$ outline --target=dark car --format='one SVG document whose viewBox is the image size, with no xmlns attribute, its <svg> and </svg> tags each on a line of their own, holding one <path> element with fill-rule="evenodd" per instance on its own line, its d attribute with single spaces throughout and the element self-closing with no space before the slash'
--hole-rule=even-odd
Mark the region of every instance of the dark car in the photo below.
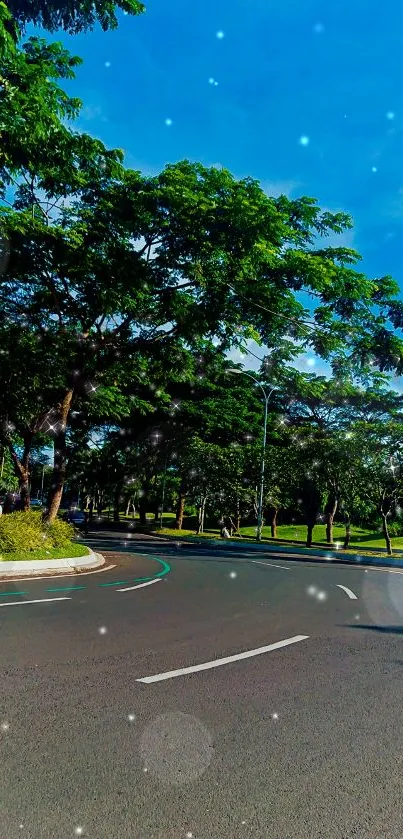
<svg viewBox="0 0 403 839">
<path fill-rule="evenodd" d="M 31 499 L 30 501 L 30 505 L 31 509 L 38 509 L 42 508 L 43 505 L 41 500 L 39 499 Z"/>
<path fill-rule="evenodd" d="M 64 520 L 77 527 L 84 525 L 86 521 L 85 513 L 77 509 L 72 509 L 67 512 L 63 515 Z"/>
</svg>

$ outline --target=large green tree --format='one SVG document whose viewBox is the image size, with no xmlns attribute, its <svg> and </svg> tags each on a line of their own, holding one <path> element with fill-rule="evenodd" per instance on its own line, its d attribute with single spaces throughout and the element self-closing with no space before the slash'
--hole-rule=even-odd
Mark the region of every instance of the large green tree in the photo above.
<svg viewBox="0 0 403 839">
<path fill-rule="evenodd" d="M 137 0 L 7 0 L 8 7 L 15 20 L 23 29 L 29 22 L 53 32 L 62 28 L 70 33 L 75 34 L 93 28 L 96 23 L 100 24 L 104 30 L 113 29 L 118 25 L 117 13 L 118 9 L 128 14 L 137 15 L 145 11 L 145 5 Z"/>
<path fill-rule="evenodd" d="M 48 516 L 55 517 L 65 480 L 69 430 L 74 411 L 89 397 L 102 401 L 105 416 L 118 420 L 129 413 L 128 398 L 141 400 L 141 376 L 150 361 L 161 359 L 167 381 L 182 362 L 184 351 L 198 349 L 201 341 L 216 342 L 218 355 L 253 338 L 269 347 L 312 348 L 341 370 L 368 364 L 368 353 L 373 353 L 379 366 L 400 368 L 401 340 L 387 328 L 388 320 L 400 327 L 400 308 L 395 299 L 396 286 L 388 276 L 372 281 L 352 268 L 359 256 L 346 248 L 316 248 L 316 236 L 342 231 L 352 223 L 346 215 L 323 213 L 313 199 L 270 199 L 253 179 L 236 180 L 228 171 L 185 161 L 166 167 L 158 177 L 148 178 L 124 168 L 121 152 L 107 150 L 99 141 L 71 129 L 69 122 L 79 114 L 80 102 L 66 95 L 58 82 L 72 77 L 78 61 L 61 46 L 32 37 L 23 48 L 7 53 L 1 66 L 0 108 L 5 140 L 0 155 L 1 207 L 0 222 L 9 257 L 7 269 L 0 277 L 0 346 L 6 362 L 0 376 L 4 400 L 2 418 L 3 435 L 15 429 L 24 437 L 23 480 L 26 484 L 29 447 L 39 432 L 55 435 L 55 478 Z M 296 297 L 301 290 L 313 294 L 314 310 L 310 316 Z M 80 8 L 90 16 L 107 3 Z M 42 14 L 42 4 L 31 4 L 31 14 Z M 76 13 L 78 4 L 70 4 L 70 13 Z M 128 377 L 134 384 L 129 394 Z"/>
</svg>

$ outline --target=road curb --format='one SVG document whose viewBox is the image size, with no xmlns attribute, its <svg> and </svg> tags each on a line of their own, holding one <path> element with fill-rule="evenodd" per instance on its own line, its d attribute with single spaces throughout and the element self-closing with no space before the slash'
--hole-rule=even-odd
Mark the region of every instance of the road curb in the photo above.
<svg viewBox="0 0 403 839">
<path fill-rule="evenodd" d="M 329 564 L 334 563 L 338 564 L 357 565 L 387 568 L 403 568 L 403 557 L 394 560 L 379 556 L 363 556 L 357 553 L 344 556 L 339 552 L 318 550 L 275 545 L 259 544 L 243 541 L 237 543 L 212 539 L 200 540 L 184 537 L 176 539 L 173 536 L 161 536 L 159 537 L 168 542 L 173 542 L 177 544 L 202 546 L 207 548 L 212 546 L 222 552 L 235 553 L 240 549 L 256 551 L 256 553 L 273 555 L 277 553 L 288 560 L 321 562 Z"/>
<path fill-rule="evenodd" d="M 89 554 L 79 557 L 75 557 L 50 560 L 5 561 L 0 563 L 0 577 L 17 576 L 25 574 L 28 572 L 34 576 L 40 576 L 49 572 L 58 573 L 66 573 L 87 571 L 102 567 L 106 561 L 103 555 L 90 551 Z"/>
</svg>

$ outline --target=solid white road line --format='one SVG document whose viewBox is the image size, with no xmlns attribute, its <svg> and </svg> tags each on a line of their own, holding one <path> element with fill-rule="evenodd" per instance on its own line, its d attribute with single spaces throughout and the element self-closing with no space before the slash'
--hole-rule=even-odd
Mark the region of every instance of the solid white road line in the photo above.
<svg viewBox="0 0 403 839">
<path fill-rule="evenodd" d="M 69 597 L 59 597 L 57 598 L 49 598 L 37 600 L 27 601 L 19 601 L 3 603 L 0 604 L 0 607 L 13 606 L 17 605 L 18 606 L 31 604 L 38 603 L 43 603 L 59 601 L 64 600 L 69 600 L 73 598 Z"/>
<path fill-rule="evenodd" d="M 339 584 L 337 584 L 337 588 L 338 587 L 347 593 L 347 594 L 350 599 L 354 599 L 357 600 L 358 598 L 351 589 Z"/>
<path fill-rule="evenodd" d="M 144 587 L 148 586 L 154 583 L 161 581 L 161 578 L 157 578 L 131 587 L 125 588 L 116 589 L 116 591 L 123 592 L 130 591 Z"/>
<path fill-rule="evenodd" d="M 309 636 L 299 635 L 266 646 L 238 654 L 202 664 L 176 670 L 170 671 L 157 675 L 136 679 L 136 681 L 148 684 L 165 680 L 179 676 L 214 668 L 237 661 L 249 658 L 294 644 L 309 638 Z"/>
<path fill-rule="evenodd" d="M 269 562 L 253 561 L 252 562 L 253 564 L 257 564 L 262 565 L 269 566 L 286 570 L 290 570 L 291 569 L 287 566 L 279 566 Z"/>
</svg>

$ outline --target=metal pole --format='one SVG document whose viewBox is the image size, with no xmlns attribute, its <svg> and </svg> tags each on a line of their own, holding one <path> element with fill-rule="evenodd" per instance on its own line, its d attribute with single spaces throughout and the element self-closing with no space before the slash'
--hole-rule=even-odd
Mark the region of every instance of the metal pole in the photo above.
<svg viewBox="0 0 403 839">
<path fill-rule="evenodd" d="M 247 371 L 232 368 L 227 370 L 227 372 L 234 373 L 243 373 L 251 378 L 261 389 L 264 395 L 265 404 L 263 436 L 262 453 L 260 477 L 257 524 L 257 541 L 260 541 L 262 536 L 263 518 L 264 488 L 265 466 L 265 458 L 267 431 L 268 405 L 271 396 L 275 389 L 273 387 L 267 395 L 266 391 L 261 382 L 253 376 Z"/>
<path fill-rule="evenodd" d="M 269 397 L 265 394 L 265 402 L 264 425 L 263 435 L 262 456 L 261 462 L 260 483 L 259 503 L 258 510 L 257 540 L 260 541 L 262 537 L 263 517 L 264 482 L 265 470 L 265 456 L 266 446 L 267 428 L 268 406 Z"/>
<path fill-rule="evenodd" d="M 160 518 L 160 528 L 162 528 L 163 522 L 163 513 L 165 498 L 165 488 L 166 480 L 167 462 L 167 458 L 165 461 L 164 473 L 162 491 L 162 502 Z"/>
</svg>

